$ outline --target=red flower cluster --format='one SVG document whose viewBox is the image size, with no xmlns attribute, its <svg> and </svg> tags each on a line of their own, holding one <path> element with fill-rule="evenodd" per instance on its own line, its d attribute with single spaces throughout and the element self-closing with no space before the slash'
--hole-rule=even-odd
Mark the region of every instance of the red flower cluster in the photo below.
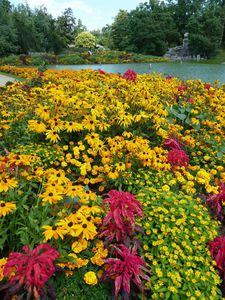
<svg viewBox="0 0 225 300">
<path fill-rule="evenodd" d="M 214 240 L 209 242 L 211 257 L 216 261 L 217 267 L 222 278 L 225 280 L 225 236 L 221 236 L 214 239 Z"/>
<path fill-rule="evenodd" d="M 143 292 L 145 288 L 141 280 L 142 278 L 148 281 L 151 279 L 142 271 L 149 272 L 145 265 L 144 259 L 140 258 L 137 253 L 137 249 L 136 245 L 132 248 L 128 248 L 121 244 L 117 246 L 113 246 L 115 250 L 115 254 L 116 258 L 110 258 L 106 259 L 107 269 L 103 275 L 101 280 L 105 280 L 115 278 L 115 296 L 117 297 L 119 292 L 122 288 L 124 293 L 130 294 L 130 286 L 131 282 L 135 284 L 137 288 Z"/>
<path fill-rule="evenodd" d="M 185 85 L 182 85 L 178 86 L 178 91 L 181 92 L 182 92 L 187 90 L 187 86 Z"/>
<path fill-rule="evenodd" d="M 187 101 L 189 103 L 194 104 L 195 101 L 191 98 L 188 98 Z"/>
<path fill-rule="evenodd" d="M 189 163 L 189 157 L 184 150 L 177 149 L 173 149 L 169 151 L 168 156 L 168 162 L 171 164 L 172 168 L 177 167 L 183 167 L 187 168 Z"/>
<path fill-rule="evenodd" d="M 120 292 L 123 299 L 130 299 L 131 282 L 141 291 L 144 292 L 144 286 L 141 279 L 149 280 L 149 277 L 142 271 L 149 272 L 145 266 L 145 261 L 137 254 L 137 241 L 133 240 L 134 235 L 139 228 L 135 223 L 135 217 L 139 216 L 143 217 L 143 211 L 140 203 L 136 200 L 135 196 L 128 192 L 124 192 L 115 190 L 111 190 L 108 194 L 109 198 L 103 199 L 103 208 L 105 208 L 106 204 L 109 205 L 109 211 L 105 217 L 103 223 L 103 232 L 99 235 L 106 237 L 106 242 L 111 243 L 116 238 L 115 244 L 118 241 L 118 245 L 111 244 L 112 251 L 111 252 L 111 257 L 105 260 L 106 266 L 106 270 L 100 280 L 111 280 L 115 281 L 115 296 L 116 298 Z"/>
<path fill-rule="evenodd" d="M 143 211 L 139 202 L 135 198 L 135 196 L 128 192 L 122 192 L 115 190 L 111 190 L 108 194 L 109 198 L 103 199 L 103 208 L 105 208 L 105 204 L 108 203 L 110 209 L 104 219 L 103 224 L 106 228 L 99 236 L 106 236 L 110 242 L 116 237 L 117 242 L 123 241 L 127 236 L 131 236 L 138 228 L 135 224 L 135 216 L 143 216 Z"/>
<path fill-rule="evenodd" d="M 45 284 L 54 273 L 55 271 L 54 262 L 59 256 L 58 251 L 51 247 L 47 244 L 40 244 L 31 252 L 29 248 L 29 245 L 27 245 L 22 248 L 25 253 L 15 252 L 10 253 L 6 264 L 4 268 L 4 276 L 9 276 L 13 268 L 15 275 L 10 278 L 9 281 L 12 284 L 17 284 L 18 282 L 28 287 L 36 288 L 40 292 L 42 291 Z"/>
<path fill-rule="evenodd" d="M 122 78 L 123 78 L 129 81 L 135 81 L 137 76 L 137 74 L 134 70 L 130 69 L 129 69 L 123 74 Z"/>
<path fill-rule="evenodd" d="M 100 69 L 98 69 L 98 72 L 101 74 L 106 74 L 106 72 L 104 70 Z"/>
<path fill-rule="evenodd" d="M 211 84 L 205 84 L 205 89 L 209 90 L 211 88 Z"/>
<path fill-rule="evenodd" d="M 221 221 L 223 221 L 224 218 L 223 213 L 223 202 L 225 202 L 225 187 L 224 183 L 223 183 L 219 185 L 219 193 L 217 194 L 212 195 L 207 199 L 206 203 L 210 208 L 211 209 L 213 214 Z"/>
<path fill-rule="evenodd" d="M 38 75 L 42 77 L 43 75 L 44 77 L 44 73 L 41 71 L 36 72 L 38 73 Z"/>
</svg>

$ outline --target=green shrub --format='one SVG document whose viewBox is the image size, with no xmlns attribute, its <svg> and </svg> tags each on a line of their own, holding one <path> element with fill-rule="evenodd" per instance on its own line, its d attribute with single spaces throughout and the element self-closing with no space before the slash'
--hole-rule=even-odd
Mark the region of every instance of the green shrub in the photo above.
<svg viewBox="0 0 225 300">
<path fill-rule="evenodd" d="M 84 62 L 84 61 L 80 55 L 76 54 L 71 54 L 73 55 L 67 55 L 59 57 L 59 64 L 71 65 L 76 64 L 83 64 Z"/>
</svg>

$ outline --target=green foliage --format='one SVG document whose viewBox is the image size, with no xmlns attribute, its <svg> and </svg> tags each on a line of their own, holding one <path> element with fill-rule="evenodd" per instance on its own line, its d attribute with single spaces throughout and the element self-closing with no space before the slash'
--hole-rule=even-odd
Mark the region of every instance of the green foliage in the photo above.
<svg viewBox="0 0 225 300">
<path fill-rule="evenodd" d="M 96 40 L 95 36 L 90 33 L 85 31 L 86 32 L 81 32 L 80 35 L 79 33 L 75 39 L 75 43 L 76 47 L 84 48 L 88 48 L 92 49 L 94 48 L 96 44 Z"/>
<path fill-rule="evenodd" d="M 109 287 L 104 283 L 98 283 L 97 285 L 93 286 L 86 285 L 83 280 L 83 277 L 86 271 L 88 271 L 83 268 L 75 271 L 73 275 L 69 277 L 65 276 L 65 274 L 58 275 L 54 283 L 56 289 L 57 297 L 58 300 L 73 300 L 78 299 L 83 300 L 87 300 L 91 299 L 96 300 L 106 300 L 110 299 L 110 293 L 111 289 L 110 285 Z"/>
</svg>

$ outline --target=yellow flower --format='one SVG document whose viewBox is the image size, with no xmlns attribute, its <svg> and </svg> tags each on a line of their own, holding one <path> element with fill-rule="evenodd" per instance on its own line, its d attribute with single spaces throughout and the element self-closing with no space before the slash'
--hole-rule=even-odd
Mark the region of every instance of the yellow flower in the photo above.
<svg viewBox="0 0 225 300">
<path fill-rule="evenodd" d="M 96 285 L 98 281 L 97 278 L 96 274 L 92 271 L 88 271 L 90 272 L 85 273 L 84 278 L 85 283 L 89 285 Z"/>
<path fill-rule="evenodd" d="M 75 253 L 79 253 L 87 248 L 88 244 L 88 243 L 85 239 L 81 239 L 79 240 L 74 242 L 71 247 L 72 249 Z"/>
<path fill-rule="evenodd" d="M 4 277 L 3 270 L 4 272 L 4 267 L 7 261 L 7 259 L 6 258 L 2 258 L 1 260 L 0 258 L 0 281 L 2 281 Z"/>
<path fill-rule="evenodd" d="M 95 225 L 92 223 L 87 221 L 86 223 L 84 222 L 81 223 L 83 224 L 75 224 L 73 227 L 75 231 L 75 236 L 79 236 L 83 239 L 90 240 L 94 239 L 97 233 Z"/>
<path fill-rule="evenodd" d="M 5 216 L 16 209 L 16 204 L 12 202 L 10 202 L 0 201 L 0 217 Z"/>
<path fill-rule="evenodd" d="M 0 192 L 6 192 L 11 188 L 13 188 L 17 186 L 18 182 L 13 178 L 9 178 L 3 177 L 4 178 L 0 178 Z"/>
<path fill-rule="evenodd" d="M 46 138 L 50 140 L 51 142 L 56 143 L 59 139 L 60 141 L 60 138 L 56 131 L 51 130 L 47 130 L 46 133 Z"/>
<path fill-rule="evenodd" d="M 45 241 L 47 241 L 53 238 L 56 239 L 60 238 L 63 239 L 63 230 L 61 228 L 54 226 L 53 227 L 48 225 L 45 225 L 41 227 L 46 230 L 43 233 L 45 237 Z"/>
</svg>

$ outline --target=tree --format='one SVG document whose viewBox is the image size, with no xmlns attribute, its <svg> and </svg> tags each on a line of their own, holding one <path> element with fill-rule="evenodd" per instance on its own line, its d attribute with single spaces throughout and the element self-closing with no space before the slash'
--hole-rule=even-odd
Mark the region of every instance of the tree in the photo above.
<svg viewBox="0 0 225 300">
<path fill-rule="evenodd" d="M 114 47 L 119 50 L 125 50 L 130 47 L 129 33 L 130 35 L 129 20 L 129 15 L 127 11 L 123 10 L 119 10 L 118 14 L 117 14 L 111 27 L 111 35 Z"/>
<path fill-rule="evenodd" d="M 92 33 L 85 31 L 87 32 L 81 32 L 80 35 L 79 33 L 75 39 L 75 46 L 81 48 L 90 48 L 90 49 L 94 48 L 96 44 L 96 40 L 95 36 L 91 34 Z"/>
<path fill-rule="evenodd" d="M 166 6 L 155 1 L 151 1 L 150 5 L 146 3 L 140 5 L 134 10 L 129 13 L 130 43 L 132 46 L 133 51 L 147 54 L 162 55 L 164 54 L 169 46 L 176 44 L 179 38 L 179 33 L 178 33 L 173 19 L 170 12 Z"/>
<path fill-rule="evenodd" d="M 18 48 L 16 44 L 17 40 L 16 28 L 15 27 L 13 23 L 12 16 L 11 5 L 9 1 L 5 0 L 0 0 L 0 54 L 1 56 L 17 52 Z"/>
<path fill-rule="evenodd" d="M 63 13 L 61 17 L 60 15 L 57 20 L 57 26 L 59 31 L 59 35 L 63 37 L 64 37 L 66 46 L 67 45 L 73 43 L 76 26 L 76 19 L 73 14 L 73 12 L 71 8 L 66 8 Z"/>
<path fill-rule="evenodd" d="M 17 44 L 19 48 L 19 52 L 22 53 L 27 53 L 31 50 L 35 50 L 39 48 L 38 45 L 37 33 L 35 27 L 33 15 L 31 10 L 29 6 L 27 5 L 19 4 L 13 13 L 13 20 L 17 33 Z"/>
</svg>

